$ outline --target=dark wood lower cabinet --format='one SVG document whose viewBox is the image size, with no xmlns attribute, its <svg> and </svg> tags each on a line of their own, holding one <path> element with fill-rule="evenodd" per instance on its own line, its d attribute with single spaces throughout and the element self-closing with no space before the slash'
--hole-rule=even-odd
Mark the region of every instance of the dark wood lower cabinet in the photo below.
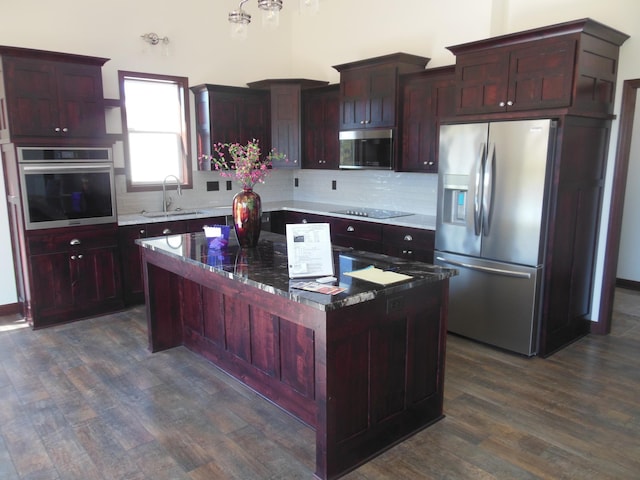
<svg viewBox="0 0 640 480">
<path fill-rule="evenodd" d="M 123 308 L 122 290 L 116 225 L 53 229 L 29 232 L 27 238 L 30 275 L 30 299 L 27 318 L 35 328 L 66 322 Z"/>
<path fill-rule="evenodd" d="M 383 225 L 382 230 L 382 242 L 385 254 L 406 259 L 428 263 L 433 263 L 433 259 L 435 240 L 435 230 L 430 230 L 392 225 Z"/>
<path fill-rule="evenodd" d="M 325 310 L 300 303 L 159 252 L 143 248 L 144 271 L 147 276 L 147 304 L 150 350 L 157 351 L 183 345 L 207 358 L 219 367 L 316 430 L 316 476 L 322 479 L 334 479 L 442 417 L 448 280 L 426 283 L 402 291 L 379 295 L 374 299 L 340 308 Z"/>
<path fill-rule="evenodd" d="M 325 222 L 330 224 L 332 243 L 336 245 L 385 254 L 410 260 L 433 263 L 433 257 L 435 238 L 435 231 L 431 230 L 370 222 L 354 219 L 347 219 L 316 214 L 312 214 L 294 211 L 279 211 L 271 213 L 272 232 L 284 234 L 287 223 Z"/>
<path fill-rule="evenodd" d="M 118 230 L 118 241 L 122 271 L 123 294 L 125 305 L 130 306 L 144 303 L 144 289 L 140 248 L 135 242 L 136 239 L 164 236 L 201 231 L 203 226 L 209 224 L 225 224 L 225 217 L 211 217 L 165 222 L 159 222 L 121 226 Z"/>
</svg>

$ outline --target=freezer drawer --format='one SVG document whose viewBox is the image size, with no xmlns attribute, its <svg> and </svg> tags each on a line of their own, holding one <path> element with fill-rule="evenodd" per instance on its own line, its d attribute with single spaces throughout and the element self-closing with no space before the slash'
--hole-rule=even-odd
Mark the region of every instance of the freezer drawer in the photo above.
<svg viewBox="0 0 640 480">
<path fill-rule="evenodd" d="M 526 267 L 436 251 L 434 264 L 458 269 L 460 274 L 450 279 L 448 322 L 448 331 L 491 345 L 528 356 L 536 355 L 538 346 L 539 308 L 539 293 L 542 276 L 542 267 Z"/>
</svg>

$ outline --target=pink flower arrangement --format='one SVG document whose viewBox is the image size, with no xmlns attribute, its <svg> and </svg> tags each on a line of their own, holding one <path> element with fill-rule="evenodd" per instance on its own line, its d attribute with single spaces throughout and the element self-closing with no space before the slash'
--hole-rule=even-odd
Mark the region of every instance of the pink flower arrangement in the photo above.
<svg viewBox="0 0 640 480">
<path fill-rule="evenodd" d="M 202 155 L 201 160 L 211 161 L 212 169 L 219 171 L 220 175 L 227 178 L 234 178 L 241 185 L 243 189 L 252 189 L 256 183 L 265 183 L 265 178 L 269 175 L 273 160 L 286 160 L 286 155 L 278 153 L 273 148 L 266 157 L 260 158 L 261 152 L 258 140 L 254 139 L 245 145 L 237 143 L 217 143 L 212 145 L 216 155 Z M 227 152 L 231 159 L 227 160 Z"/>
</svg>

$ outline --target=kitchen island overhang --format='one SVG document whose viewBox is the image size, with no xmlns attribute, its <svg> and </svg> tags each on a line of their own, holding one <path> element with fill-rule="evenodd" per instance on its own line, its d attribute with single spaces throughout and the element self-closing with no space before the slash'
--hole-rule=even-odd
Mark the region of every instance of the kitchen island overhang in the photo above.
<svg viewBox="0 0 640 480">
<path fill-rule="evenodd" d="M 154 352 L 181 345 L 203 356 L 232 376 L 314 429 L 316 433 L 316 476 L 325 479 L 336 478 L 442 417 L 448 293 L 448 280 L 456 270 L 338 247 L 333 248 L 336 277 L 345 291 L 333 296 L 291 288 L 287 267 L 286 238 L 264 231 L 255 249 L 241 249 L 232 242 L 225 250 L 210 250 L 203 233 L 178 235 L 137 241 L 142 249 L 149 342 L 149 349 Z M 411 276 L 409 281 L 384 287 L 346 276 L 345 272 L 369 266 L 393 269 Z"/>
</svg>

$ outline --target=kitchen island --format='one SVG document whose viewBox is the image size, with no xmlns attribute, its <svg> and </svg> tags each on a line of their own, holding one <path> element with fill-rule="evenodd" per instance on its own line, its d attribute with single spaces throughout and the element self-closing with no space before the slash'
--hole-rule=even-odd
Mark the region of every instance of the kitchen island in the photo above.
<svg viewBox="0 0 640 480">
<path fill-rule="evenodd" d="M 181 345 L 203 356 L 223 370 L 313 428 L 316 433 L 316 476 L 323 479 L 337 478 L 410 435 L 442 418 L 446 327 L 449 278 L 456 274 L 456 270 L 340 247 L 333 247 L 335 275 L 344 291 L 331 295 L 293 288 L 297 280 L 289 280 L 285 236 L 264 232 L 255 249 L 240 249 L 232 238 L 229 246 L 221 250 L 209 249 L 203 233 L 176 235 L 136 241 L 142 249 L 150 351 L 155 352 Z M 344 274 L 370 265 L 393 270 L 413 277 L 403 282 L 382 287 Z"/>
</svg>

